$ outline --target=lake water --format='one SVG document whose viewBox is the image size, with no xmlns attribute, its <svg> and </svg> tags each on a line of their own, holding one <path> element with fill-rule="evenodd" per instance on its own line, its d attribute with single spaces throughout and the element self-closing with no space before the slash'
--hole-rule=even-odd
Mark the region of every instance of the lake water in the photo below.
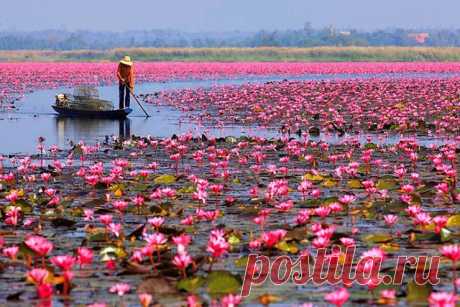
<svg viewBox="0 0 460 307">
<path fill-rule="evenodd" d="M 221 128 L 213 128 L 200 126 L 183 120 L 182 114 L 178 110 L 168 107 L 159 107 L 148 105 L 144 105 L 151 117 L 145 118 L 142 111 L 137 105 L 135 101 L 130 102 L 134 112 L 125 120 L 75 119 L 57 117 L 51 107 L 54 101 L 56 93 L 65 92 L 71 92 L 71 89 L 54 89 L 50 90 L 41 90 L 28 94 L 16 103 L 16 110 L 0 113 L 0 150 L 0 154 L 25 153 L 35 153 L 36 141 L 39 136 L 45 137 L 47 145 L 56 144 L 64 148 L 70 141 L 77 142 L 81 140 L 88 142 L 103 141 L 106 137 L 134 135 L 150 135 L 156 137 L 164 137 L 187 132 L 198 134 L 204 133 L 208 135 L 219 136 L 226 136 L 255 135 L 269 137 L 279 136 L 278 132 L 274 130 L 251 127 L 232 126 Z M 206 80 L 174 81 L 162 83 L 153 83 L 137 84 L 136 93 L 152 93 L 158 91 L 177 89 L 205 87 L 224 85 L 241 85 L 249 82 L 257 83 L 287 79 L 292 80 L 321 80 L 360 78 L 375 78 L 386 77 L 397 78 L 418 77 L 422 78 L 447 77 L 459 76 L 454 74 L 417 74 L 413 74 L 337 75 L 307 75 L 287 78 L 278 76 L 259 77 L 222 80 Z M 99 88 L 101 98 L 117 102 L 118 98 L 118 86 L 104 86 Z M 370 136 L 375 142 L 395 142 L 400 138 L 396 136 L 383 140 L 381 136 L 372 135 L 368 136 L 363 135 L 358 138 L 363 140 Z M 333 143 L 344 140 L 335 135 L 322 135 L 320 139 Z M 427 142 L 433 141 L 427 138 Z"/>
</svg>

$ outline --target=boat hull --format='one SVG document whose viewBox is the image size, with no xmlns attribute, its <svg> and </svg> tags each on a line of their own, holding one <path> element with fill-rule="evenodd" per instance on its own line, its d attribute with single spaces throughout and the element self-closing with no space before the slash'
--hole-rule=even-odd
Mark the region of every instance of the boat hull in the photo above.
<svg viewBox="0 0 460 307">
<path fill-rule="evenodd" d="M 53 105 L 52 107 L 60 116 L 65 117 L 69 117 L 92 118 L 97 118 L 116 119 L 125 118 L 132 112 L 132 108 L 116 109 L 118 110 L 100 111 L 82 110 L 60 107 Z"/>
</svg>

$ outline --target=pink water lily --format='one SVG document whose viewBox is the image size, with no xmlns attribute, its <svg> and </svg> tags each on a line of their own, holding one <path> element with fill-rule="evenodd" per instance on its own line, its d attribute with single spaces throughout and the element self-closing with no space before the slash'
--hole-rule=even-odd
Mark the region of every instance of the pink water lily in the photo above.
<svg viewBox="0 0 460 307">
<path fill-rule="evenodd" d="M 79 247 L 77 250 L 77 261 L 80 265 L 80 267 L 83 267 L 84 265 L 91 264 L 93 260 L 94 253 L 93 252 L 90 248 L 83 247 Z"/>
<path fill-rule="evenodd" d="M 342 306 L 348 299 L 350 295 L 348 291 L 344 288 L 342 288 L 338 290 L 327 294 L 325 296 L 325 300 L 334 305 L 338 307 Z"/>
<path fill-rule="evenodd" d="M 45 266 L 45 256 L 49 254 L 52 251 L 53 247 L 53 243 L 46 239 L 46 238 L 39 236 L 31 235 L 33 236 L 30 236 L 24 241 L 25 245 L 40 256 L 42 257 L 42 263 L 43 269 Z"/>
<path fill-rule="evenodd" d="M 114 285 L 110 288 L 110 292 L 112 293 L 116 293 L 119 296 L 123 296 L 131 290 L 131 288 L 129 284 L 123 283 L 118 283 Z"/>
<path fill-rule="evenodd" d="M 430 307 L 455 307 L 458 300 L 458 298 L 454 293 L 438 292 L 433 292 L 432 294 L 431 292 L 429 299 L 428 299 Z"/>
<path fill-rule="evenodd" d="M 10 246 L 12 247 L 7 247 L 3 248 L 2 252 L 4 256 L 5 256 L 11 259 L 12 260 L 16 260 L 17 255 L 19 251 L 19 247 L 17 246 Z"/>
<path fill-rule="evenodd" d="M 44 283 L 46 279 L 49 275 L 49 271 L 45 269 L 33 269 L 27 273 L 27 275 L 35 284 L 40 285 Z"/>
<path fill-rule="evenodd" d="M 152 301 L 153 299 L 152 295 L 151 295 L 147 293 L 142 293 L 138 295 L 139 299 L 140 302 L 142 307 L 148 307 Z"/>
</svg>

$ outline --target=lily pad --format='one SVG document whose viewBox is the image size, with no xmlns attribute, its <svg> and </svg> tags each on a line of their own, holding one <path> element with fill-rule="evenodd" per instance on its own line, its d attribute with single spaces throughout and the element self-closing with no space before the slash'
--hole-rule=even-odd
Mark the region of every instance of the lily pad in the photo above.
<svg viewBox="0 0 460 307">
<path fill-rule="evenodd" d="M 177 189 L 177 193 L 182 194 L 188 194 L 192 193 L 196 191 L 196 188 L 194 186 L 190 185 L 189 186 L 185 186 L 181 188 L 178 191 Z"/>
<path fill-rule="evenodd" d="M 363 187 L 362 183 L 357 179 L 352 179 L 347 182 L 347 184 L 348 188 L 353 189 L 362 189 Z"/>
<path fill-rule="evenodd" d="M 239 258 L 234 261 L 236 266 L 239 267 L 246 268 L 247 264 L 249 259 L 248 256 L 244 256 Z"/>
<path fill-rule="evenodd" d="M 319 182 L 324 180 L 324 178 L 323 176 L 318 174 L 316 175 L 309 173 L 308 173 L 303 176 L 304 181 L 305 180 L 307 180 L 315 182 Z"/>
<path fill-rule="evenodd" d="M 398 183 L 396 180 L 392 179 L 381 179 L 377 181 L 376 187 L 381 190 L 392 190 L 397 188 L 398 187 Z"/>
<path fill-rule="evenodd" d="M 337 181 L 332 179 L 326 179 L 326 180 L 322 182 L 321 186 L 329 188 L 333 187 L 337 185 Z"/>
<path fill-rule="evenodd" d="M 205 280 L 203 277 L 199 276 L 194 276 L 196 277 L 192 277 L 180 280 L 177 284 L 177 289 L 185 291 L 191 293 L 196 293 L 198 289 L 204 285 L 205 284 Z"/>
<path fill-rule="evenodd" d="M 407 301 L 413 303 L 417 302 L 422 303 L 426 303 L 432 291 L 432 287 L 430 284 L 420 285 L 417 284 L 412 280 L 408 283 L 407 288 Z"/>
<path fill-rule="evenodd" d="M 383 251 L 390 253 L 392 252 L 396 252 L 400 250 L 400 248 L 399 244 L 395 243 L 383 243 L 385 244 L 381 244 L 380 247 Z"/>
<path fill-rule="evenodd" d="M 386 243 L 391 241 L 392 240 L 392 236 L 386 233 L 378 233 L 374 234 L 370 234 L 363 237 L 363 241 L 367 243 Z"/>
<path fill-rule="evenodd" d="M 374 143 L 366 143 L 364 146 L 365 149 L 377 149 L 378 147 L 378 145 Z"/>
<path fill-rule="evenodd" d="M 21 200 L 16 201 L 16 205 L 20 207 L 22 212 L 25 214 L 29 214 L 32 213 L 33 209 L 33 208 L 32 204 L 27 201 L 23 199 L 19 199 Z"/>
<path fill-rule="evenodd" d="M 138 184 L 133 184 L 132 186 L 132 190 L 138 192 L 144 192 L 150 189 L 149 185 L 142 183 L 136 183 Z"/>
<path fill-rule="evenodd" d="M 241 240 L 238 236 L 233 233 L 228 237 L 228 240 L 229 244 L 234 245 L 240 244 Z"/>
<path fill-rule="evenodd" d="M 176 177 L 173 175 L 168 174 L 164 174 L 155 178 L 154 181 L 155 184 L 162 184 L 167 185 L 172 184 L 176 182 Z"/>
<path fill-rule="evenodd" d="M 284 240 L 275 245 L 275 247 L 279 250 L 284 251 L 291 254 L 297 254 L 299 250 L 296 244 L 294 243 L 289 243 Z"/>
<path fill-rule="evenodd" d="M 458 215 L 453 215 L 449 217 L 447 222 L 446 226 L 450 228 L 455 228 L 460 227 L 460 214 L 456 214 Z"/>
<path fill-rule="evenodd" d="M 241 183 L 240 179 L 238 178 L 234 178 L 232 181 L 232 183 L 236 185 L 240 185 Z"/>
<path fill-rule="evenodd" d="M 214 271 L 209 274 L 207 278 L 207 288 L 209 293 L 213 296 L 218 296 L 227 294 L 232 293 L 238 293 L 241 288 L 241 281 L 238 275 L 234 275 L 227 271 Z"/>
</svg>

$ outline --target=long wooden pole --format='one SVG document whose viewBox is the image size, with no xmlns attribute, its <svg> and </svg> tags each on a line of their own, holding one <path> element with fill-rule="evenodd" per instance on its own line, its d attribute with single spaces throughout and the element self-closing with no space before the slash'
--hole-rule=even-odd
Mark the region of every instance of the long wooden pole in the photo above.
<svg viewBox="0 0 460 307">
<path fill-rule="evenodd" d="M 150 116 L 139 101 L 138 99 L 133 92 L 132 92 L 127 84 L 124 85 L 128 88 L 127 89 L 131 95 L 135 100 L 141 108 L 142 109 L 146 116 L 146 117 L 150 117 Z"/>
</svg>

